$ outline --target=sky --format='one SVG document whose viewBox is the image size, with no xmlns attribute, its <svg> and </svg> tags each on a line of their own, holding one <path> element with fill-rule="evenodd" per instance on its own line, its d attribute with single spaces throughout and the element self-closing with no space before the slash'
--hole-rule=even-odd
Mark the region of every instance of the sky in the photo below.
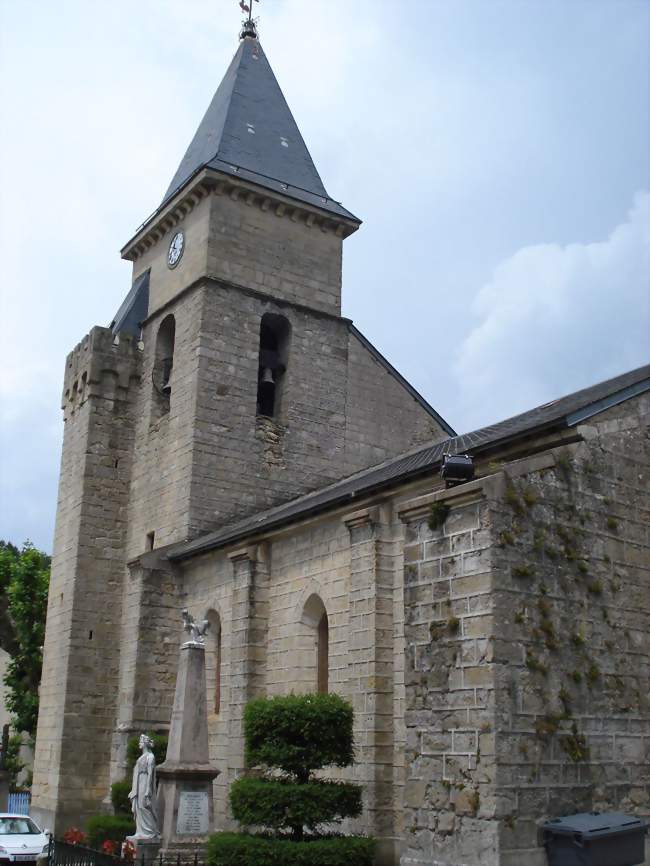
<svg viewBox="0 0 650 866">
<path fill-rule="evenodd" d="M 650 355 L 650 0 L 261 0 L 255 3 L 261 41 L 329 193 L 365 221 L 359 231 L 344 242 L 343 311 L 458 432 L 467 432 L 646 363 Z M 108 325 L 129 288 L 131 267 L 117 252 L 158 204 L 235 50 L 241 17 L 237 0 L 110 0 L 0 0 L 0 263 L 0 537 L 51 551 L 63 424 L 59 403 L 65 356 L 95 324 Z"/>
</svg>

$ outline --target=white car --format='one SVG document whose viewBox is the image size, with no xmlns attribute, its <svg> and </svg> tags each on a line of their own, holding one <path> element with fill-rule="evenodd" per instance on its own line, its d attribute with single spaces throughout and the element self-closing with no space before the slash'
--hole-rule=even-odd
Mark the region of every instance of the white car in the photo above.
<svg viewBox="0 0 650 866">
<path fill-rule="evenodd" d="M 11 863 L 30 863 L 35 864 L 39 860 L 41 865 L 48 855 L 49 839 L 48 834 L 40 829 L 34 821 L 28 816 L 18 814 L 0 813 L 0 865 Z"/>
</svg>

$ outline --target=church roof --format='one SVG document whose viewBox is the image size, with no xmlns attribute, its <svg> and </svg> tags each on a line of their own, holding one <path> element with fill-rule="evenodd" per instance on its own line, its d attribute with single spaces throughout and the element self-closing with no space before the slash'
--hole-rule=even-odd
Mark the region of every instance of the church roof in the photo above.
<svg viewBox="0 0 650 866">
<path fill-rule="evenodd" d="M 439 469 L 444 454 L 485 453 L 517 440 L 553 431 L 565 430 L 582 423 L 589 418 L 638 395 L 650 391 L 650 364 L 558 399 L 506 420 L 463 435 L 457 436 L 416 449 L 264 512 L 255 514 L 190 541 L 173 544 L 165 551 L 169 560 L 180 560 L 215 549 L 261 532 L 270 530 L 328 509 L 358 500 L 364 495 L 427 475 Z"/>
<path fill-rule="evenodd" d="M 200 170 L 209 168 L 248 180 L 268 189 L 346 218 L 359 221 L 337 202 L 329 197 L 258 39 L 249 35 L 244 37 L 195 134 L 166 192 L 161 207 Z"/>
<path fill-rule="evenodd" d="M 149 298 L 149 280 L 150 272 L 148 269 L 136 279 L 109 326 L 114 334 L 129 334 L 135 337 L 139 337 L 141 330 L 141 324 L 147 317 Z"/>
</svg>

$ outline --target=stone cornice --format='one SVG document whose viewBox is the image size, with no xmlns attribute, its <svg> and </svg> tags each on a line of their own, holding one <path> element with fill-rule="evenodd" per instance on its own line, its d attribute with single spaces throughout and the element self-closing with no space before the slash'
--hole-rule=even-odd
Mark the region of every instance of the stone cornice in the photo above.
<svg viewBox="0 0 650 866">
<path fill-rule="evenodd" d="M 496 487 L 504 486 L 504 472 L 499 472 L 492 475 L 486 476 L 449 488 L 444 488 L 401 503 L 397 510 L 398 515 L 401 521 L 407 523 L 420 519 L 428 515 L 433 504 L 437 502 L 445 502 L 454 506 L 467 504 L 490 496 Z"/>
<path fill-rule="evenodd" d="M 379 506 L 375 505 L 364 509 L 358 510 L 351 514 L 346 514 L 341 517 L 342 522 L 345 524 L 349 531 L 365 526 L 373 526 L 379 522 L 380 514 Z"/>
<path fill-rule="evenodd" d="M 221 288 L 235 291 L 274 305 L 281 308 L 289 308 L 318 317 L 343 322 L 349 325 L 353 323 L 351 319 L 314 307 L 267 293 L 217 277 L 207 274 L 197 278 L 171 298 L 155 309 L 139 324 L 143 326 L 158 318 L 164 313 L 175 306 L 180 299 L 198 288 L 206 287 L 211 288 Z"/>
<path fill-rule="evenodd" d="M 295 222 L 300 222 L 308 228 L 317 228 L 324 232 L 332 232 L 342 238 L 349 236 L 360 226 L 357 222 L 319 209 L 248 181 L 206 167 L 187 183 L 172 200 L 149 217 L 121 250 L 122 258 L 134 262 L 147 250 L 154 246 L 169 230 L 179 223 L 208 195 L 227 196 L 236 201 L 241 201 L 252 207 L 257 207 L 263 211 L 273 211 L 277 217 L 288 218 Z"/>
</svg>

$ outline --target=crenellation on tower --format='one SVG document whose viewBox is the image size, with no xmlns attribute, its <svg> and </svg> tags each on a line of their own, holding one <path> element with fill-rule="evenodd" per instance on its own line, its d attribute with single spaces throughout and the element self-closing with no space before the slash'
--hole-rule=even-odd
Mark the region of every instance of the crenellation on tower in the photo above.
<svg viewBox="0 0 650 866">
<path fill-rule="evenodd" d="M 91 397 L 114 399 L 126 399 L 126 393 L 132 384 L 138 384 L 140 377 L 140 367 L 143 349 L 130 335 L 114 335 L 110 329 L 96 326 L 89 333 L 69 354 L 66 359 L 61 407 L 64 412 L 64 421 Z"/>
</svg>

